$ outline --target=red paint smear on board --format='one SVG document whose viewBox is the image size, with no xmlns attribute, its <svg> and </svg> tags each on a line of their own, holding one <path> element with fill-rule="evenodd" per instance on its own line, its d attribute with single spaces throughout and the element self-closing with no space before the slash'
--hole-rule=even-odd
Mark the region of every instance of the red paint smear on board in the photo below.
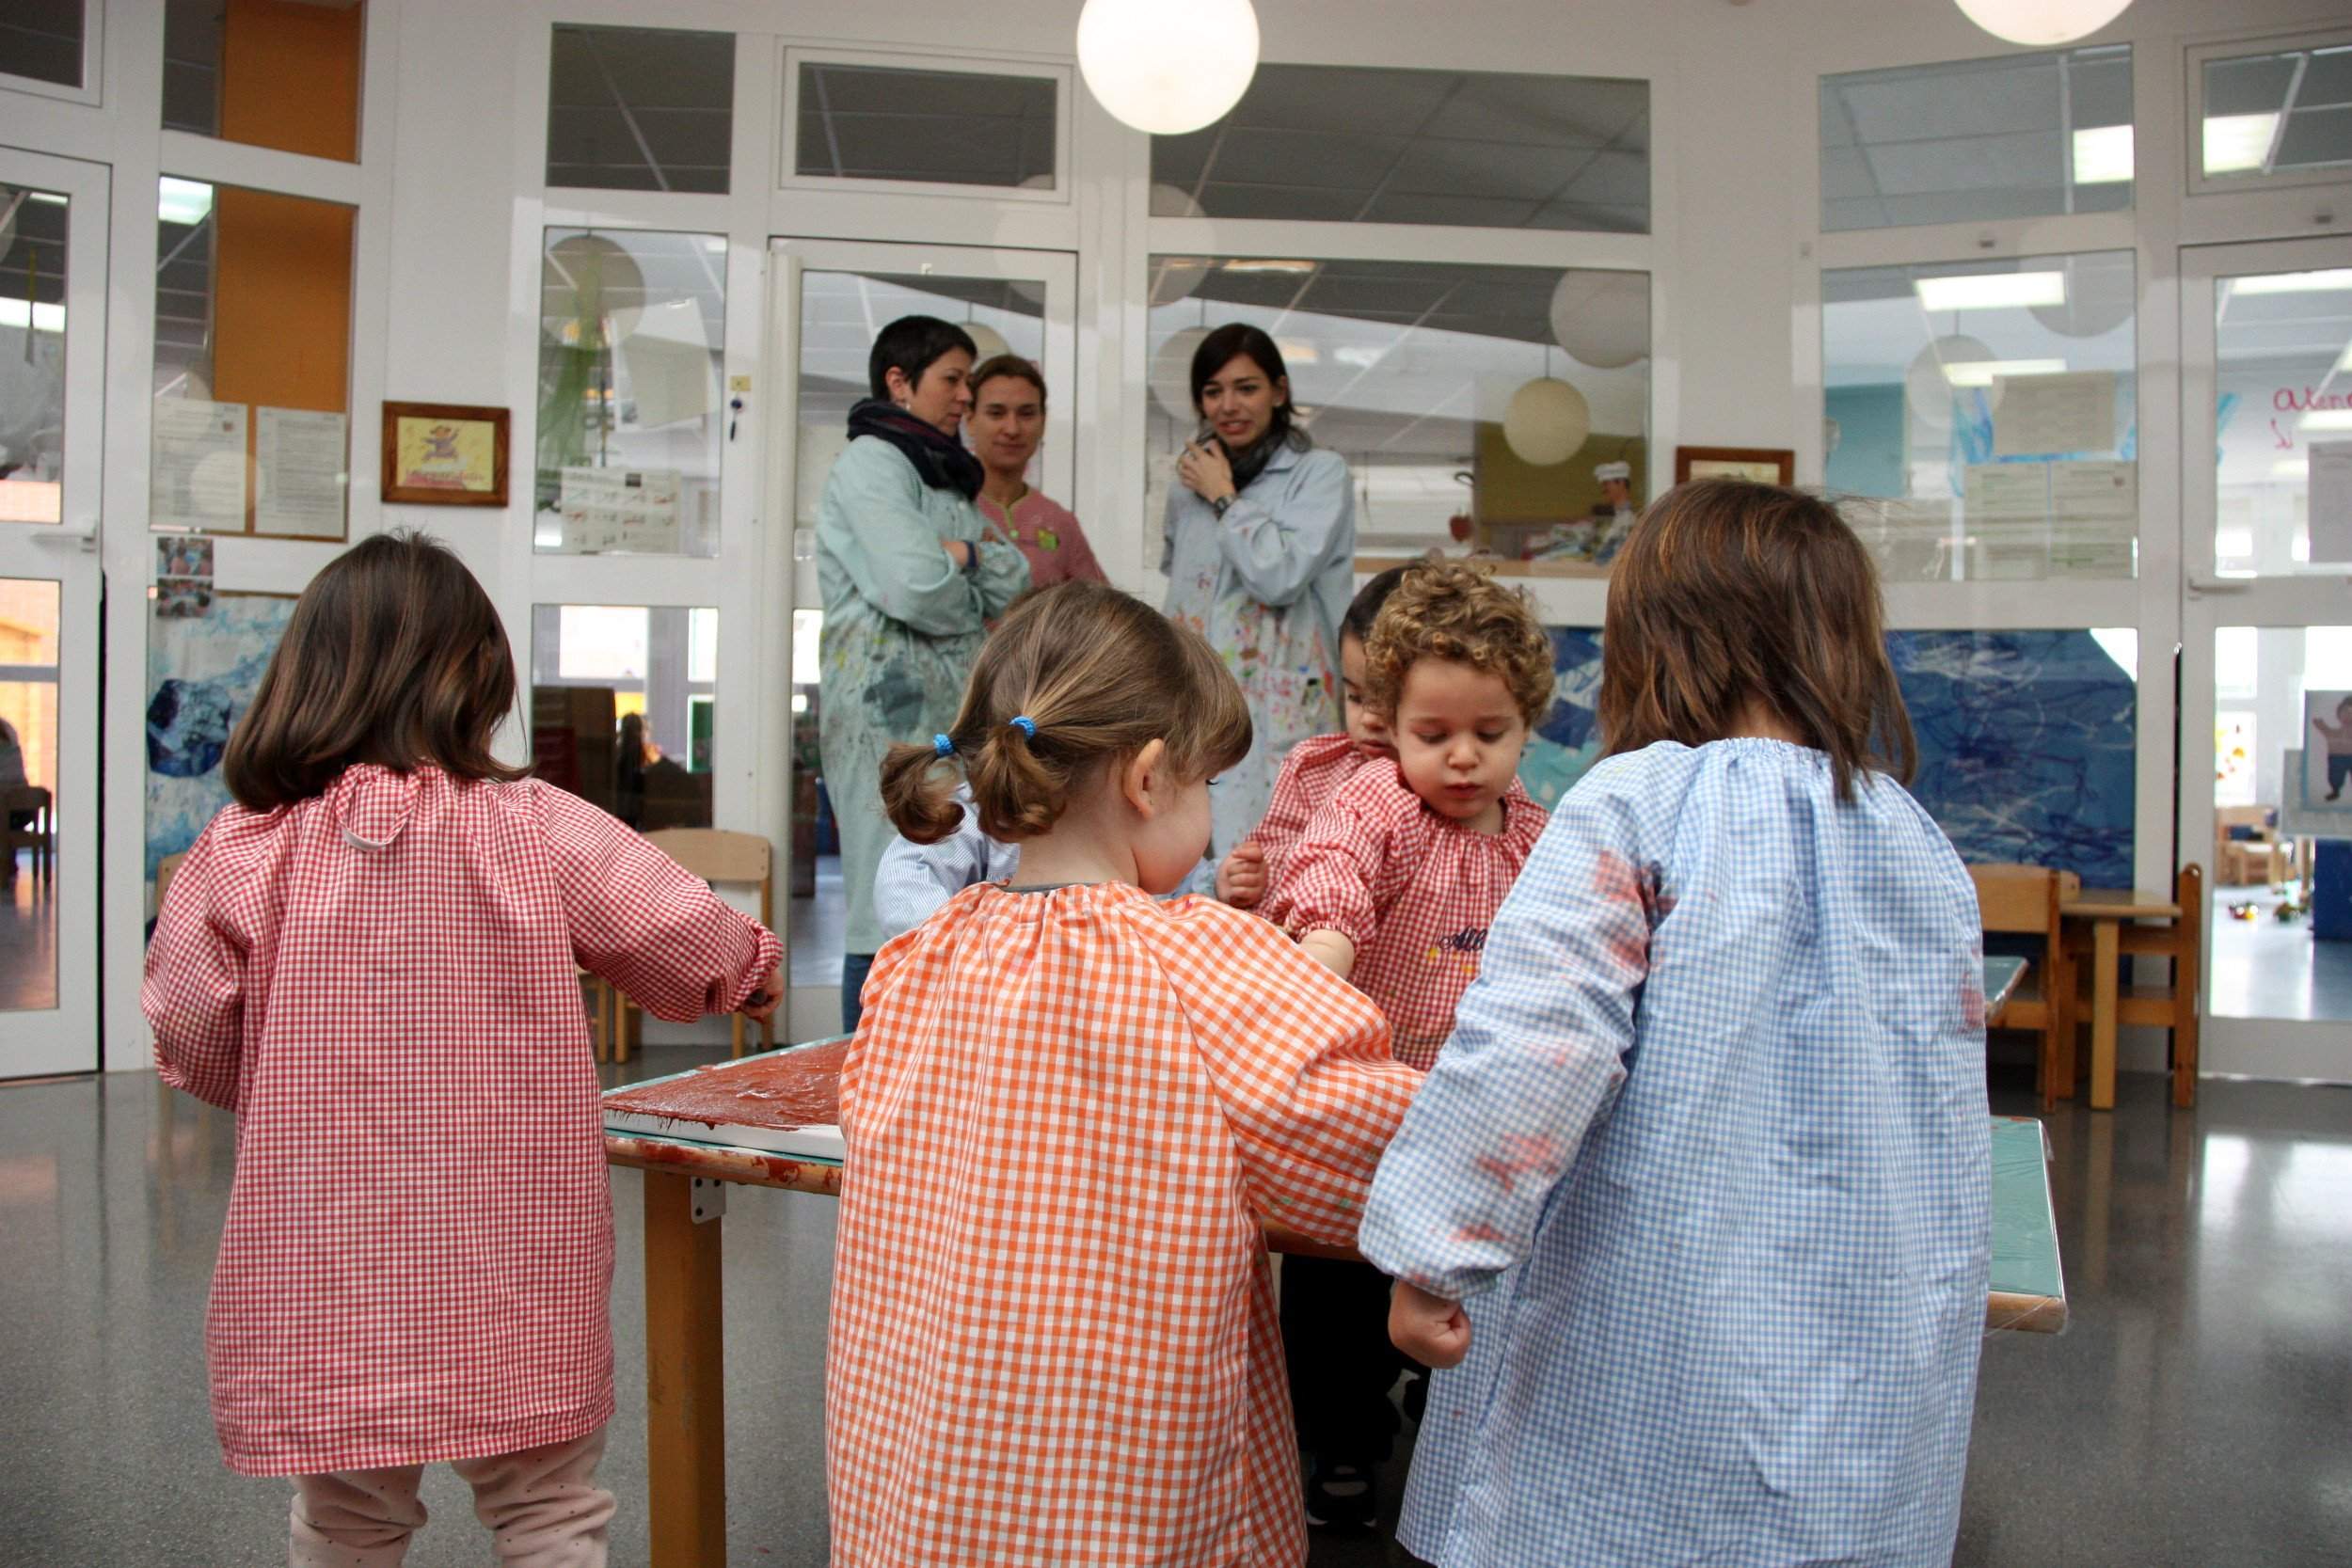
<svg viewBox="0 0 2352 1568">
<path fill-rule="evenodd" d="M 610 1095 L 602 1101 L 607 1108 L 701 1123 L 713 1128 L 728 1125 L 786 1129 L 839 1123 L 839 1077 L 850 1043 L 845 1039 L 697 1069 L 691 1074 Z"/>
</svg>

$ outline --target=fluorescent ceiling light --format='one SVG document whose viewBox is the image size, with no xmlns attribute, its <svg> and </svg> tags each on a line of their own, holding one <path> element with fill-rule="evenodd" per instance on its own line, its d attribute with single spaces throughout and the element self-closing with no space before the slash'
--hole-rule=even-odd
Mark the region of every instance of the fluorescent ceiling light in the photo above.
<svg viewBox="0 0 2352 1568">
<path fill-rule="evenodd" d="M 1945 378 L 1953 388 L 1989 388 L 1996 377 L 2018 377 L 2063 373 L 2069 367 L 2064 359 L 2021 359 L 2017 360 L 1989 360 L 1950 362 L 1942 366 Z"/>
<path fill-rule="evenodd" d="M 2058 270 L 1921 277 L 1914 284 L 1923 309 L 1931 311 L 2062 305 L 2066 300 L 2065 276 Z"/>
<path fill-rule="evenodd" d="M 2299 427 L 2302 431 L 2352 432 L 2352 408 L 2330 408 L 2306 412 L 2300 417 Z"/>
<path fill-rule="evenodd" d="M 1322 356 L 1318 344 L 1301 340 L 1286 339 L 1277 341 L 1276 347 L 1287 364 L 1314 364 L 1320 362 Z"/>
<path fill-rule="evenodd" d="M 35 331 L 60 333 L 64 330 L 65 311 L 63 305 L 56 303 L 32 303 L 21 298 L 0 297 L 0 327 L 24 328 L 29 324 Z"/>
<path fill-rule="evenodd" d="M 2308 460 L 2303 458 L 2276 461 L 2269 471 L 2274 478 L 2296 480 L 2308 479 Z M 2249 549 L 2234 553 L 2250 553 Z"/>
<path fill-rule="evenodd" d="M 2204 172 L 2209 175 L 2262 171 L 2267 160 L 2281 118 L 2275 112 L 2225 116 L 2207 116 L 2202 124 L 2202 157 Z"/>
<path fill-rule="evenodd" d="M 2076 184 L 2127 183 L 2134 179 L 2134 143 L 2131 124 L 2075 129 L 2073 141 L 2074 180 Z"/>
<path fill-rule="evenodd" d="M 2215 554 L 2217 560 L 2241 560 L 2253 555 L 2253 537 L 2251 530 L 2234 530 L 2217 532 L 2215 539 Z"/>
<path fill-rule="evenodd" d="M 164 176 L 159 182 L 159 221 L 191 226 L 201 221 L 211 213 L 213 202 L 213 187 L 208 183 Z"/>
<path fill-rule="evenodd" d="M 2232 294 L 2236 296 L 2352 290 L 2352 267 L 2314 271 L 2239 277 L 2230 279 Z"/>
<path fill-rule="evenodd" d="M 2337 363 L 2337 370 L 2352 373 L 2352 344 L 2348 344 L 2344 354 Z"/>
<path fill-rule="evenodd" d="M 68 205 L 69 198 L 64 195 L 43 191 L 35 190 L 28 193 L 29 199 L 36 202 L 58 205 Z"/>
<path fill-rule="evenodd" d="M 1221 270 L 1233 273 L 1311 274 L 1318 269 L 1319 263 L 1311 260 L 1231 259 L 1222 263 Z"/>
</svg>

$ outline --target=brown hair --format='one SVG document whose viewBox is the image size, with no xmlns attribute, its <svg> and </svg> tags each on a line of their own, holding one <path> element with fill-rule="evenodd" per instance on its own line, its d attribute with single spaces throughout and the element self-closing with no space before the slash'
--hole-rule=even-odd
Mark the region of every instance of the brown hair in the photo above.
<svg viewBox="0 0 2352 1568">
<path fill-rule="evenodd" d="M 1914 732 L 1885 648 L 1879 578 L 1867 550 L 1829 502 L 1785 488 L 1733 480 L 1708 480 L 1678 485 L 1649 506 L 1614 562 L 1608 591 L 1598 715 L 1609 755 L 1636 751 L 1664 739 L 1695 746 L 1730 736 L 1751 701 L 1763 704 L 1830 760 L 1839 800 L 1851 800 L 1856 774 L 1887 770 L 1907 784 L 1917 763 Z"/>
<path fill-rule="evenodd" d="M 1025 381 L 1036 388 L 1041 408 L 1047 400 L 1047 388 L 1041 372 L 1034 362 L 1018 355 L 1008 353 L 993 356 L 977 366 L 966 379 L 977 400 L 979 388 L 988 381 L 1001 377 L 1010 377 Z"/>
<path fill-rule="evenodd" d="M 516 703 L 516 676 L 501 619 L 478 582 L 449 548 L 423 535 L 399 532 L 373 536 L 336 558 L 305 589 L 249 707 L 228 742 L 223 772 L 233 798 L 250 810 L 264 811 L 321 794 L 348 766 L 373 762 L 403 772 L 429 764 L 461 779 L 516 780 L 526 772 L 497 762 L 490 750 L 496 728 Z"/>
<path fill-rule="evenodd" d="M 1405 567 L 1366 640 L 1367 702 L 1375 708 L 1392 715 L 1410 669 L 1417 661 L 1435 658 L 1462 663 L 1502 679 L 1531 729 L 1548 713 L 1553 698 L 1555 672 L 1551 641 L 1524 594 L 1499 585 L 1487 570 L 1433 555 Z"/>
<path fill-rule="evenodd" d="M 948 737 L 972 790 L 981 830 L 994 839 L 1018 841 L 1050 831 L 1089 774 L 1134 755 L 1154 738 L 1164 741 L 1169 765 L 1180 779 L 1199 779 L 1237 763 L 1249 748 L 1252 731 L 1248 705 L 1237 684 L 1201 637 L 1118 589 L 1087 581 L 1068 581 L 1027 594 L 1010 609 L 979 655 Z M 901 835 L 915 843 L 935 843 L 959 826 L 962 809 L 951 799 L 954 782 L 934 743 L 893 745 L 883 763 L 881 788 L 885 809 Z M 1033 721 L 1034 736 L 1009 722 L 1018 716 Z"/>
</svg>

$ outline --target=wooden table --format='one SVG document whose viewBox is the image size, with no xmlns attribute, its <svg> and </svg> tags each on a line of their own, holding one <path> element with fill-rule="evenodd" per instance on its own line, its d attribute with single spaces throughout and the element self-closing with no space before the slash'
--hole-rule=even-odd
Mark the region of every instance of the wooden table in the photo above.
<svg viewBox="0 0 2352 1568">
<path fill-rule="evenodd" d="M 2092 927 L 2092 1027 L 2090 1104 L 2093 1110 L 2112 1110 L 2115 1101 L 2121 926 L 2127 921 L 2182 917 L 2181 906 L 2167 895 L 2122 890 L 2085 890 L 2060 901 L 2061 919 L 2086 922 Z"/>
<path fill-rule="evenodd" d="M 843 1164 L 714 1143 L 607 1132 L 608 1164 L 642 1169 L 646 1321 L 648 1509 L 652 1568 L 720 1568 L 726 1560 L 723 1322 L 722 1308 L 722 1222 L 729 1186 L 749 1186 L 839 1196 Z M 2041 1123 L 2026 1118 L 1994 1117 L 1994 1124 L 1993 1281 L 1986 1310 L 1986 1328 L 2051 1333 L 2063 1328 L 2067 1319 Z M 1273 1250 L 1353 1258 L 1268 1224 L 1268 1245 Z M 1988 959 L 1986 993 L 2014 990 L 2016 975 L 2001 980 Z"/>
<path fill-rule="evenodd" d="M 2021 958 L 1993 956 L 1983 958 L 1983 990 L 1987 1028 L 1998 1028 L 2008 1006 L 2021 985 L 2028 970 L 2028 961 Z"/>
</svg>

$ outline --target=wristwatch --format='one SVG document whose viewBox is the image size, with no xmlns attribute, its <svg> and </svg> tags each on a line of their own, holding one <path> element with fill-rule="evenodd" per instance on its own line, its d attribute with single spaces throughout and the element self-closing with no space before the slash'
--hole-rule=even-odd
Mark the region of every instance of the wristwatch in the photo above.
<svg viewBox="0 0 2352 1568">
<path fill-rule="evenodd" d="M 1210 502 L 1213 512 L 1217 518 L 1221 520 L 1237 499 L 1237 496 L 1229 494 Z"/>
</svg>

